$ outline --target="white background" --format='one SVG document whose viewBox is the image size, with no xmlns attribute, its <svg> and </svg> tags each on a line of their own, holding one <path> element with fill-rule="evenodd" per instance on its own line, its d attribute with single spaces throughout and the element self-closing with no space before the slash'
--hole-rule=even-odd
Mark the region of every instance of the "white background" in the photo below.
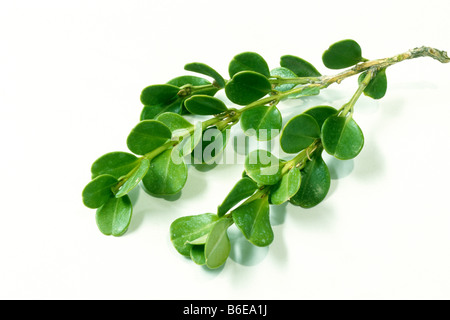
<svg viewBox="0 0 450 320">
<path fill-rule="evenodd" d="M 237 1 L 2 1 L 0 5 L 0 94 L 1 180 L 0 235 L 0 299 L 450 299 L 450 213 L 449 206 L 450 102 L 450 67 L 428 58 L 407 61 L 388 69 L 389 92 L 378 102 L 363 96 L 356 105 L 355 119 L 364 131 L 366 142 L 362 153 L 354 160 L 345 162 L 329 161 L 333 179 L 329 196 L 318 206 L 307 211 L 290 205 L 271 208 L 275 239 L 270 248 L 253 248 L 234 229 L 229 230 L 233 245 L 230 259 L 223 268 L 211 271 L 197 265 L 179 255 L 171 245 L 168 231 L 171 222 L 178 217 L 214 211 L 240 176 L 243 165 L 221 165 L 205 173 L 190 167 L 186 186 L 177 202 L 154 198 L 141 191 L 133 192 L 134 216 L 127 234 L 120 238 L 106 237 L 99 232 L 95 223 L 95 211 L 83 207 L 80 192 L 90 180 L 90 164 L 104 153 L 126 149 L 126 136 L 137 123 L 141 109 L 139 94 L 145 86 L 165 82 L 186 72 L 182 69 L 186 62 L 203 61 L 227 76 L 228 61 L 241 51 L 256 51 L 266 58 L 271 68 L 278 66 L 280 55 L 293 54 L 310 61 L 324 74 L 336 73 L 322 66 L 321 54 L 333 42 L 348 38 L 356 39 L 362 47 L 364 57 L 371 59 L 387 57 L 424 44 L 450 51 L 449 1 Z M 350 98 L 356 88 L 356 77 L 329 88 L 318 97 L 283 104 L 279 107 L 288 116 L 318 104 L 329 104 L 339 107 Z"/>
</svg>

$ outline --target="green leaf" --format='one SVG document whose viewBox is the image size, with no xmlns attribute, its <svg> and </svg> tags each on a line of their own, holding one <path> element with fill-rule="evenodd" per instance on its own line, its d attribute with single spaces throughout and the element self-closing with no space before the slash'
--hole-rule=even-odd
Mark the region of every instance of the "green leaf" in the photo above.
<svg viewBox="0 0 450 320">
<path fill-rule="evenodd" d="M 320 137 L 320 128 L 315 119 L 311 116 L 307 114 L 300 114 L 288 121 L 283 130 L 280 139 L 280 145 L 284 152 L 289 153 L 297 153 L 311 145 L 314 141 Z"/>
<path fill-rule="evenodd" d="M 229 228 L 232 223 L 231 219 L 222 218 L 217 221 L 210 232 L 205 245 L 205 250 L 206 266 L 212 269 L 218 268 L 225 263 L 229 255 L 231 248 L 230 240 L 227 233 L 227 229 Z"/>
<path fill-rule="evenodd" d="M 363 148 L 364 142 L 364 137 L 360 128 L 357 124 L 351 117 L 331 116 L 324 123 L 322 129 L 322 142 L 325 150 L 331 155 L 332 155 L 338 159 L 345 160 L 351 159 L 357 156 Z"/>
<path fill-rule="evenodd" d="M 94 209 L 98 208 L 104 205 L 110 198 L 115 196 L 114 195 L 111 189 L 114 186 L 119 182 L 115 177 L 105 174 L 97 177 L 87 184 L 82 193 L 82 197 L 84 205 L 89 208 Z"/>
<path fill-rule="evenodd" d="M 252 179 L 248 178 L 243 178 L 239 180 L 224 200 L 221 205 L 218 206 L 217 214 L 220 217 L 224 216 L 229 210 L 241 201 L 253 195 L 256 190 L 258 190 L 258 186 Z"/>
<path fill-rule="evenodd" d="M 150 166 L 150 160 L 149 160 L 145 158 L 141 159 L 138 165 L 131 171 L 129 176 L 126 179 L 126 180 L 119 189 L 115 196 L 118 198 L 123 196 L 127 194 L 139 184 L 148 171 Z"/>
<path fill-rule="evenodd" d="M 159 85 L 154 85 L 144 88 L 141 94 L 140 99 L 143 105 L 152 105 L 150 106 L 159 105 L 167 105 L 171 101 L 175 100 L 178 96 L 177 95 L 180 89 L 179 87 L 173 85 L 165 84 L 157 84 Z"/>
<path fill-rule="evenodd" d="M 217 215 L 212 213 L 207 213 L 205 214 L 182 217 L 177 219 L 171 224 L 170 229 L 170 237 L 173 244 L 176 250 L 181 254 L 185 256 L 190 256 L 190 252 L 192 245 L 188 241 L 193 241 L 205 235 L 209 234 L 216 221 L 219 219 Z"/>
<path fill-rule="evenodd" d="M 191 260 L 195 262 L 198 265 L 204 265 L 206 264 L 205 249 L 205 245 L 203 244 L 201 245 L 194 245 L 191 247 L 190 254 Z"/>
<path fill-rule="evenodd" d="M 288 96 L 289 99 L 296 99 L 300 97 L 307 96 L 311 96 L 318 95 L 320 92 L 320 86 L 303 85 L 296 87 L 296 90 L 300 88 L 302 88 L 302 90 L 298 92 L 290 94 Z"/>
<path fill-rule="evenodd" d="M 117 237 L 123 235 L 127 230 L 131 220 L 132 214 L 132 205 L 129 196 L 124 196 L 119 198 L 111 197 L 106 204 L 97 210 L 96 215 L 96 219 L 97 225 L 99 229 L 103 234 L 108 235 L 112 235 Z"/>
<path fill-rule="evenodd" d="M 191 84 L 193 86 L 202 86 L 209 85 L 211 84 L 208 80 L 199 77 L 188 75 L 184 76 L 181 76 L 173 79 L 166 83 L 179 87 L 181 87 L 187 84 Z M 211 87 L 196 91 L 196 92 L 192 94 L 203 94 L 213 96 L 216 94 L 219 89 L 215 87 Z"/>
<path fill-rule="evenodd" d="M 189 130 L 193 128 L 194 126 L 182 116 L 178 114 L 169 112 L 167 112 L 160 115 L 156 118 L 156 120 L 164 124 L 169 128 L 172 133 L 178 130 Z"/>
<path fill-rule="evenodd" d="M 272 228 L 270 224 L 269 213 L 269 207 L 268 196 L 255 200 L 240 206 L 232 212 L 233 219 L 236 225 L 250 242 L 255 245 L 261 247 L 270 245 L 272 242 L 274 237 Z"/>
<path fill-rule="evenodd" d="M 269 152 L 265 150 L 258 149 L 251 152 L 247 155 L 245 162 L 245 169 L 248 175 L 256 182 L 261 185 L 273 185 L 277 183 L 281 178 L 281 171 L 280 160 Z"/>
<path fill-rule="evenodd" d="M 189 98 L 185 101 L 185 106 L 187 110 L 193 114 L 202 115 L 213 115 L 221 113 L 228 110 L 224 102 L 217 98 L 205 95 L 196 95 Z"/>
<path fill-rule="evenodd" d="M 232 60 L 229 65 L 229 74 L 231 78 L 236 74 L 242 71 L 253 71 L 261 74 L 266 77 L 270 77 L 270 73 L 268 65 L 264 58 L 258 54 L 253 52 L 245 52 L 235 56 Z"/>
<path fill-rule="evenodd" d="M 288 69 L 283 67 L 279 67 L 270 71 L 271 76 L 277 76 L 283 78 L 296 78 L 297 76 L 295 73 Z M 296 84 L 283 84 L 275 87 L 274 90 L 282 92 L 288 91 L 296 86 Z"/>
<path fill-rule="evenodd" d="M 216 128 L 218 127 L 209 127 L 203 132 L 199 143 L 197 143 L 191 155 L 193 160 L 195 164 L 213 164 L 219 157 L 221 155 L 227 144 L 229 139 L 229 130 L 225 130 L 221 131 Z"/>
<path fill-rule="evenodd" d="M 379 99 L 383 98 L 387 90 L 387 85 L 386 68 L 385 68 L 378 70 L 374 78 L 372 79 L 364 90 L 364 94 L 374 99 Z M 361 83 L 365 76 L 366 76 L 367 72 L 365 72 L 360 75 L 358 79 L 358 83 Z"/>
<path fill-rule="evenodd" d="M 190 132 L 179 129 L 173 132 L 173 136 L 183 137 L 182 141 L 174 147 L 174 152 L 178 152 L 181 158 L 182 157 L 189 155 L 194 149 L 202 139 L 202 122 L 197 122 L 192 132 Z M 186 128 L 185 130 L 190 130 Z"/>
<path fill-rule="evenodd" d="M 243 71 L 234 75 L 232 79 L 226 84 L 225 88 L 225 92 L 228 98 L 234 103 L 240 105 L 246 105 L 251 103 L 263 97 L 267 94 L 272 91 L 271 85 L 267 78 L 260 74 L 252 71 Z"/>
<path fill-rule="evenodd" d="M 152 120 L 144 120 L 139 123 L 131 132 L 127 139 L 127 143 L 129 150 L 136 154 L 140 155 L 144 155 L 157 148 L 165 143 L 171 138 L 172 134 L 169 128 L 164 124 L 158 121 Z"/>
<path fill-rule="evenodd" d="M 174 100 L 167 104 L 150 106 L 151 105 L 148 105 L 144 106 L 140 116 L 140 121 L 147 120 L 151 120 L 156 118 L 160 115 L 164 113 L 169 112 L 179 114 L 181 113 L 183 100 L 184 99 L 178 98 Z"/>
<path fill-rule="evenodd" d="M 221 75 L 215 70 L 206 64 L 195 62 L 193 63 L 186 64 L 184 68 L 185 70 L 200 73 L 209 76 L 215 80 L 216 82 L 220 87 L 221 88 L 225 87 L 225 81 Z"/>
<path fill-rule="evenodd" d="M 187 167 L 183 158 L 178 157 L 173 151 L 173 149 L 165 151 L 156 157 L 151 162 L 150 167 L 143 179 L 143 183 L 147 191 L 152 194 L 159 195 L 171 195 L 180 192 L 184 186 L 186 182 L 188 174 Z"/>
<path fill-rule="evenodd" d="M 284 175 L 280 181 L 274 188 L 270 193 L 270 202 L 275 205 L 279 205 L 287 201 L 296 194 L 300 187 L 301 183 L 301 174 L 299 168 L 293 167 L 288 173 Z"/>
<path fill-rule="evenodd" d="M 298 57 L 291 55 L 283 55 L 280 60 L 280 64 L 281 66 L 290 70 L 295 73 L 299 77 L 320 77 L 321 75 L 319 71 L 310 63 Z"/>
<path fill-rule="evenodd" d="M 327 68 L 334 69 L 340 69 L 352 66 L 358 63 L 366 60 L 362 56 L 361 48 L 357 42 L 353 40 L 342 40 L 331 45 L 323 54 L 322 59 L 324 64 Z"/>
<path fill-rule="evenodd" d="M 127 174 L 136 167 L 138 159 L 135 155 L 129 153 L 123 152 L 112 152 L 104 155 L 97 159 L 93 164 L 91 168 L 92 179 L 104 174 L 113 176 L 117 179 Z"/>
<path fill-rule="evenodd" d="M 308 161 L 301 172 L 301 183 L 299 191 L 290 199 L 290 202 L 295 205 L 305 208 L 310 208 L 315 206 L 321 202 L 326 196 L 330 187 L 330 174 L 328 168 L 322 158 L 321 155 L 322 150 L 317 150 L 312 156 L 312 161 Z"/>
<path fill-rule="evenodd" d="M 338 112 L 336 109 L 330 106 L 317 106 L 304 111 L 304 114 L 307 114 L 313 117 L 316 121 L 320 129 L 321 128 L 322 128 L 324 121 L 329 117 L 337 114 Z"/>
<path fill-rule="evenodd" d="M 280 112 L 276 106 L 258 106 L 253 108 L 245 110 L 241 116 L 241 126 L 245 134 L 249 136 L 256 136 L 257 139 L 261 141 L 266 141 L 270 140 L 274 137 L 279 134 L 282 126 L 282 117 Z"/>
</svg>

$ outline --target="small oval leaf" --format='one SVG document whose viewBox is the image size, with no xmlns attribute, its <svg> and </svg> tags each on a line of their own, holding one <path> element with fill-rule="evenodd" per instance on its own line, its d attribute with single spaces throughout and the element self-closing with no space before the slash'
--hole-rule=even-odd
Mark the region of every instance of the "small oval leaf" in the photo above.
<svg viewBox="0 0 450 320">
<path fill-rule="evenodd" d="M 279 134 L 282 126 L 282 117 L 280 112 L 276 106 L 259 106 L 246 110 L 242 113 L 240 123 L 241 121 L 241 126 L 245 134 L 249 136 L 256 136 L 257 140 L 262 141 L 266 141 L 270 140 Z"/>
<path fill-rule="evenodd" d="M 187 110 L 193 114 L 202 115 L 213 115 L 221 113 L 228 110 L 224 102 L 217 98 L 205 95 L 196 95 L 189 98 L 185 101 L 185 106 Z"/>
<path fill-rule="evenodd" d="M 219 86 L 221 88 L 225 87 L 225 81 L 221 75 L 215 70 L 209 66 L 203 63 L 193 62 L 195 63 L 192 63 L 186 64 L 184 68 L 185 70 L 199 73 L 209 76 L 214 79 Z"/>
<path fill-rule="evenodd" d="M 283 130 L 280 139 L 281 148 L 287 153 L 297 153 L 311 145 L 314 141 L 320 137 L 320 128 L 315 119 L 311 116 L 307 114 L 300 114 L 288 121 Z"/>
<path fill-rule="evenodd" d="M 298 57 L 291 55 L 283 55 L 280 60 L 280 64 L 281 66 L 290 70 L 295 73 L 299 77 L 320 77 L 321 75 L 319 71 L 310 63 Z"/>
<path fill-rule="evenodd" d="M 292 78 L 296 78 L 297 76 L 294 72 L 288 69 L 283 67 L 279 67 L 274 69 L 270 71 L 271 76 L 273 77 L 275 76 L 280 77 L 285 79 Z M 296 86 L 296 84 L 283 84 L 275 87 L 274 90 L 282 92 L 288 91 Z"/>
<path fill-rule="evenodd" d="M 157 84 L 159 85 L 154 85 L 144 88 L 141 94 L 140 99 L 143 105 L 167 105 L 170 101 L 174 100 L 178 97 L 177 95 L 180 89 L 179 87 L 173 85 L 167 84 Z"/>
<path fill-rule="evenodd" d="M 239 180 L 224 200 L 221 205 L 219 205 L 217 213 L 219 217 L 221 217 L 226 214 L 229 210 L 241 201 L 249 197 L 254 194 L 254 193 L 258 188 L 257 184 L 252 179 L 248 178 L 243 178 Z"/>
<path fill-rule="evenodd" d="M 246 158 L 245 163 L 245 169 L 248 175 L 249 176 L 260 185 L 273 185 L 277 183 L 281 178 L 281 171 L 280 160 L 269 152 L 265 150 L 258 149 L 250 152 Z"/>
<path fill-rule="evenodd" d="M 138 165 L 134 168 L 128 177 L 127 177 L 125 182 L 120 182 L 124 184 L 122 184 L 115 196 L 117 197 L 121 197 L 127 194 L 139 184 L 148 171 L 150 166 L 150 160 L 144 158 L 140 160 Z"/>
<path fill-rule="evenodd" d="M 183 158 L 178 157 L 173 151 L 173 149 L 169 149 L 160 154 L 151 161 L 150 167 L 147 173 L 142 180 L 145 188 L 149 193 L 157 195 L 171 195 L 180 192 L 184 186 L 186 182 L 188 174 L 187 167 Z"/>
<path fill-rule="evenodd" d="M 188 130 L 193 128 L 194 126 L 182 116 L 178 114 L 169 112 L 167 112 L 160 115 L 155 119 L 160 122 L 161 122 L 167 126 L 172 132 L 172 133 L 178 130 Z"/>
<path fill-rule="evenodd" d="M 386 69 L 384 68 L 382 69 L 377 71 L 376 75 L 374 77 L 363 91 L 365 95 L 370 97 L 374 99 L 380 99 L 384 97 L 387 90 L 387 84 Z M 358 81 L 360 83 L 362 82 L 367 73 L 366 71 L 359 76 Z"/>
<path fill-rule="evenodd" d="M 132 205 L 129 196 L 124 196 L 116 199 L 115 197 L 110 198 L 106 204 L 97 210 L 96 215 L 96 219 L 97 225 L 99 229 L 103 234 L 108 235 L 112 235 L 117 237 L 123 235 L 127 230 L 131 220 L 132 214 Z"/>
<path fill-rule="evenodd" d="M 351 117 L 331 116 L 324 123 L 322 129 L 322 142 L 325 150 L 331 155 L 341 160 L 347 160 L 356 157 L 362 149 L 364 144 L 364 137 L 360 128 L 357 124 Z"/>
<path fill-rule="evenodd" d="M 183 100 L 180 98 L 178 98 L 165 105 L 145 105 L 142 110 L 141 112 L 140 119 L 141 121 L 146 120 L 151 120 L 156 118 L 160 115 L 167 112 L 179 114 L 181 114 L 182 108 L 182 104 Z"/>
<path fill-rule="evenodd" d="M 229 65 L 229 74 L 231 78 L 236 74 L 242 71 L 253 71 L 261 74 L 266 77 L 270 77 L 270 73 L 268 65 L 264 58 L 258 54 L 254 52 L 244 52 L 235 56 L 232 60 Z"/>
<path fill-rule="evenodd" d="M 191 154 L 194 164 L 214 164 L 219 158 L 222 154 L 228 142 L 230 133 L 228 129 L 221 131 L 215 127 L 209 127 L 203 132 L 201 137 L 198 142 L 196 141 L 195 147 Z"/>
<path fill-rule="evenodd" d="M 191 260 L 195 262 L 198 265 L 204 265 L 206 264 L 205 249 L 205 245 L 203 244 L 199 245 L 194 245 L 191 247 L 190 254 Z"/>
<path fill-rule="evenodd" d="M 301 173 L 301 184 L 298 192 L 290 199 L 290 203 L 305 208 L 310 208 L 315 206 L 321 202 L 326 196 L 330 187 L 330 176 L 328 168 L 321 156 L 322 150 L 316 150 L 312 156 L 312 160 L 307 162 Z"/>
<path fill-rule="evenodd" d="M 205 214 L 182 217 L 177 219 L 171 224 L 170 229 L 170 237 L 173 244 L 176 250 L 181 254 L 185 256 L 190 256 L 190 251 L 192 246 L 189 242 L 200 238 L 205 235 L 209 234 L 216 221 L 218 220 L 218 215 L 211 213 L 207 213 Z"/>
<path fill-rule="evenodd" d="M 241 205 L 232 212 L 232 216 L 236 225 L 250 242 L 255 245 L 261 247 L 270 245 L 272 242 L 274 237 L 272 228 L 270 223 L 269 212 L 269 206 L 268 197 L 266 196 L 263 198 L 257 199 L 246 204 Z"/>
<path fill-rule="evenodd" d="M 119 182 L 115 177 L 105 174 L 97 177 L 87 184 L 82 193 L 82 199 L 85 206 L 89 208 L 94 209 L 98 208 L 102 206 L 112 197 L 115 197 L 111 189 L 114 186 Z"/>
<path fill-rule="evenodd" d="M 125 152 L 112 152 L 104 155 L 97 159 L 93 164 L 91 168 L 92 179 L 104 174 L 113 176 L 117 179 L 127 174 L 136 167 L 138 159 L 135 155 Z"/>
<path fill-rule="evenodd" d="M 232 223 L 231 219 L 222 218 L 216 222 L 211 230 L 206 242 L 205 247 L 205 260 L 206 266 L 212 269 L 218 268 L 225 263 L 229 255 L 231 248 L 230 240 L 227 233 L 227 229 L 229 228 Z"/>
<path fill-rule="evenodd" d="M 362 56 L 361 48 L 357 42 L 353 40 L 348 39 L 337 42 L 331 45 L 323 54 L 322 59 L 324 64 L 327 68 L 334 69 L 340 69 L 352 66 L 358 63 L 366 60 Z"/>
<path fill-rule="evenodd" d="M 144 120 L 139 123 L 131 132 L 127 139 L 127 145 L 130 151 L 136 154 L 140 155 L 144 155 L 157 148 L 165 143 L 171 138 L 172 134 L 169 128 L 164 124 L 158 121 L 152 120 Z"/>
<path fill-rule="evenodd" d="M 270 83 L 266 77 L 258 73 L 250 71 L 245 71 L 235 74 L 233 77 L 225 86 L 225 92 L 228 98 L 234 103 L 240 105 L 246 105 L 251 103 L 263 97 L 271 92 L 272 88 Z"/>
<path fill-rule="evenodd" d="M 282 178 L 277 185 L 276 184 L 270 193 L 270 202 L 275 205 L 279 205 L 287 201 L 297 193 L 300 187 L 301 183 L 301 174 L 298 168 L 294 167 L 286 174 Z"/>
</svg>

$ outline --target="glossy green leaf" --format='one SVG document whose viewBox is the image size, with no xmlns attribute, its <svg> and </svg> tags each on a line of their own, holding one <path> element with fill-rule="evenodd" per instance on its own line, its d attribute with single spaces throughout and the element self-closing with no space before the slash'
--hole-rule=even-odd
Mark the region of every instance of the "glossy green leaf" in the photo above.
<svg viewBox="0 0 450 320">
<path fill-rule="evenodd" d="M 298 192 L 301 182 L 301 174 L 298 168 L 294 167 L 286 174 L 282 178 L 274 187 L 270 193 L 270 202 L 275 205 L 279 205 L 287 201 Z"/>
<path fill-rule="evenodd" d="M 227 233 L 227 229 L 229 228 L 232 223 L 232 219 L 220 218 L 214 225 L 210 232 L 205 245 L 205 250 L 206 266 L 212 269 L 218 268 L 225 263 L 229 255 L 231 248 L 230 240 Z"/>
<path fill-rule="evenodd" d="M 161 122 L 167 126 L 172 132 L 172 133 L 178 130 L 189 130 L 191 129 L 195 126 L 192 124 L 182 116 L 178 114 L 169 112 L 167 112 L 160 115 L 155 119 L 160 122 Z"/>
<path fill-rule="evenodd" d="M 244 177 L 236 183 L 236 184 L 224 200 L 218 207 L 217 213 L 219 217 L 221 217 L 226 214 L 229 210 L 241 201 L 253 195 L 258 188 L 257 184 L 252 179 Z"/>
<path fill-rule="evenodd" d="M 280 64 L 281 66 L 290 70 L 295 73 L 299 77 L 320 77 L 321 75 L 319 71 L 310 63 L 298 57 L 291 55 L 283 55 L 280 60 Z"/>
<path fill-rule="evenodd" d="M 316 106 L 305 111 L 304 114 L 307 114 L 313 117 L 316 121 L 320 129 L 322 126 L 325 120 L 329 117 L 337 114 L 338 110 L 330 106 Z"/>
<path fill-rule="evenodd" d="M 154 85 L 144 88 L 141 94 L 140 99 L 143 105 L 149 105 L 153 106 L 158 105 L 166 105 L 171 101 L 176 99 L 180 88 L 176 86 L 168 84 L 157 84 L 159 85 Z"/>
<path fill-rule="evenodd" d="M 270 77 L 270 73 L 268 65 L 264 58 L 258 54 L 253 52 L 245 52 L 235 56 L 232 60 L 229 65 L 229 74 L 231 78 L 236 74 L 242 71 L 253 71 L 261 74 L 266 77 Z"/>
<path fill-rule="evenodd" d="M 111 189 L 114 186 L 119 182 L 115 177 L 105 174 L 97 177 L 87 184 L 82 193 L 82 198 L 84 205 L 91 209 L 95 209 L 100 207 L 104 205 L 111 197 L 115 197 Z"/>
<path fill-rule="evenodd" d="M 199 143 L 197 143 L 191 155 L 194 163 L 197 164 L 213 164 L 222 154 L 228 142 L 229 138 L 229 130 L 225 130 L 221 131 L 215 127 L 211 127 L 206 129 L 203 133 Z"/>
<path fill-rule="evenodd" d="M 190 254 L 191 260 L 195 262 L 198 265 L 204 265 L 206 264 L 205 249 L 205 245 L 203 244 L 199 245 L 193 245 L 190 250 Z"/>
<path fill-rule="evenodd" d="M 324 123 L 322 129 L 322 142 L 325 150 L 331 155 L 339 159 L 344 160 L 352 159 L 358 155 L 362 149 L 364 144 L 364 137 L 360 128 L 357 124 L 351 117 L 331 116 Z"/>
<path fill-rule="evenodd" d="M 186 64 L 184 68 L 185 70 L 199 73 L 209 76 L 215 80 L 218 85 L 222 88 L 225 87 L 225 81 L 221 75 L 215 70 L 209 66 L 203 63 L 193 62 L 195 63 L 192 63 Z"/>
<path fill-rule="evenodd" d="M 217 98 L 206 95 L 196 95 L 189 98 L 185 101 L 185 106 L 187 110 L 193 114 L 202 115 L 213 115 L 221 113 L 228 110 L 228 109 L 224 102 Z"/>
<path fill-rule="evenodd" d="M 160 154 L 151 161 L 150 167 L 147 173 L 142 180 L 147 191 L 152 194 L 159 195 L 171 195 L 180 192 L 184 186 L 186 182 L 188 174 L 187 167 L 183 159 L 174 154 L 173 153 L 173 149 L 169 149 Z"/>
<path fill-rule="evenodd" d="M 137 166 L 138 158 L 134 155 L 129 153 L 123 152 L 112 152 L 104 155 L 97 159 L 93 164 L 91 168 L 92 177 L 93 179 L 101 175 L 110 175 L 118 179 L 123 176 L 127 174 Z"/>
<path fill-rule="evenodd" d="M 141 181 L 148 171 L 150 166 L 150 160 L 144 158 L 139 161 L 139 162 L 137 166 L 131 171 L 129 176 L 127 177 L 125 181 L 121 186 L 115 196 L 117 197 L 121 197 L 127 194 L 137 186 Z"/>
<path fill-rule="evenodd" d="M 179 98 L 178 98 L 165 105 L 156 105 L 152 106 L 148 105 L 144 106 L 141 112 L 140 119 L 141 121 L 145 120 L 149 120 L 156 119 L 158 116 L 167 112 L 179 114 L 181 114 L 182 108 L 183 99 Z"/>
<path fill-rule="evenodd" d="M 207 80 L 203 78 L 198 77 L 189 75 L 185 75 L 187 76 L 183 76 L 177 77 L 167 82 L 167 84 L 170 84 L 179 87 L 181 87 L 185 85 L 190 84 L 193 86 L 201 86 L 210 85 L 211 83 Z M 211 88 L 206 88 L 199 90 L 192 94 L 203 94 L 213 96 L 216 94 L 219 89 L 215 87 L 209 87 Z"/>
<path fill-rule="evenodd" d="M 324 64 L 327 68 L 334 69 L 340 69 L 352 66 L 358 63 L 366 60 L 362 56 L 361 48 L 357 42 L 353 40 L 348 39 L 337 42 L 331 45 L 323 54 L 322 59 Z"/>
<path fill-rule="evenodd" d="M 364 94 L 374 99 L 379 99 L 383 98 L 387 90 L 387 83 L 386 70 L 385 68 L 378 71 L 373 79 L 372 79 L 364 90 Z M 366 75 L 368 73 L 367 72 L 364 72 L 359 76 L 358 81 L 360 84 Z"/>
<path fill-rule="evenodd" d="M 321 202 L 326 196 L 330 187 L 330 174 L 327 166 L 321 156 L 322 150 L 317 150 L 312 156 L 312 161 L 308 161 L 301 172 L 301 183 L 299 191 L 290 199 L 290 202 L 295 205 L 305 208 L 310 208 L 315 206 Z"/>
<path fill-rule="evenodd" d="M 127 230 L 131 220 L 132 214 L 132 205 L 129 196 L 124 196 L 119 198 L 111 197 L 106 204 L 97 210 L 96 215 L 96 219 L 97 225 L 99 229 L 103 234 L 108 235 L 112 235 L 117 237 L 123 235 Z"/>
<path fill-rule="evenodd" d="M 173 136 L 183 137 L 182 141 L 174 147 L 174 152 L 178 152 L 181 158 L 182 157 L 189 155 L 194 149 L 202 139 L 202 122 L 198 121 L 193 129 L 179 129 L 173 132 Z M 194 130 L 190 132 L 186 130 Z"/>
<path fill-rule="evenodd" d="M 320 128 L 315 119 L 311 116 L 307 114 L 300 114 L 288 121 L 283 130 L 281 135 L 280 142 L 281 147 L 285 153 L 297 153 L 311 145 L 314 141 L 320 137 Z"/>
<path fill-rule="evenodd" d="M 241 105 L 246 105 L 251 103 L 263 97 L 269 93 L 272 89 L 270 83 L 266 77 L 258 73 L 251 71 L 245 71 L 235 74 L 233 77 L 225 86 L 225 92 L 229 100 L 236 104 Z"/>
<path fill-rule="evenodd" d="M 286 68 L 282 67 L 278 67 L 270 71 L 271 76 L 273 77 L 275 76 L 280 77 L 285 79 L 292 78 L 296 78 L 297 76 L 294 72 Z M 296 86 L 296 84 L 283 84 L 275 87 L 274 90 L 282 92 L 288 91 Z"/>
<path fill-rule="evenodd" d="M 245 162 L 245 169 L 248 175 L 256 182 L 261 185 L 273 185 L 277 183 L 281 178 L 281 171 L 280 160 L 275 156 L 269 152 L 265 150 L 258 149 L 251 152 L 247 155 Z"/>
<path fill-rule="evenodd" d="M 216 222 L 219 219 L 217 215 L 212 213 L 207 213 L 205 214 L 182 217 L 177 219 L 171 224 L 170 229 L 170 237 L 173 244 L 176 250 L 181 254 L 185 256 L 190 256 L 190 250 L 193 245 L 188 242 L 193 241 L 209 233 Z"/>
<path fill-rule="evenodd" d="M 267 246 L 271 244 L 274 237 L 272 228 L 270 223 L 269 212 L 269 206 L 268 197 L 266 197 L 257 199 L 246 204 L 240 206 L 232 212 L 233 219 L 236 225 L 251 243 L 257 246 Z"/>
<path fill-rule="evenodd" d="M 282 117 L 280 112 L 276 106 L 258 106 L 253 108 L 246 110 L 242 113 L 240 123 L 241 121 L 241 126 L 245 134 L 251 136 L 256 136 L 257 140 L 264 141 L 270 140 L 280 133 L 282 125 Z"/>
<path fill-rule="evenodd" d="M 144 120 L 139 123 L 131 132 L 127 139 L 127 143 L 129 150 L 136 154 L 140 155 L 144 155 L 157 148 L 165 143 L 171 138 L 172 134 L 169 128 L 164 124 L 158 121 L 152 120 Z"/>
</svg>

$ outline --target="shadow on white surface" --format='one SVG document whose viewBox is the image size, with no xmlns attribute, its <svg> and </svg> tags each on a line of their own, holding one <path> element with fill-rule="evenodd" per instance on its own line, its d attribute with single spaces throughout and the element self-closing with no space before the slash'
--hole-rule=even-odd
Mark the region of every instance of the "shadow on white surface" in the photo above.
<svg viewBox="0 0 450 320">
<path fill-rule="evenodd" d="M 233 226 L 228 230 L 228 234 L 231 242 L 231 249 L 229 257 L 235 262 L 244 266 L 254 266 L 262 262 L 267 255 L 270 247 L 258 247 L 250 243 L 244 236 L 241 231 L 237 229 L 237 227 Z"/>
</svg>

